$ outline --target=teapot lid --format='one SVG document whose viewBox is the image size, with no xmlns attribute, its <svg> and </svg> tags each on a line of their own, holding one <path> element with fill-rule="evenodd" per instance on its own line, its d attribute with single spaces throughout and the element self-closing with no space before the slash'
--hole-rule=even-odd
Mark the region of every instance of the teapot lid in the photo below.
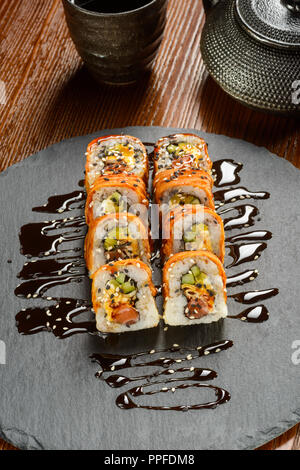
<svg viewBox="0 0 300 470">
<path fill-rule="evenodd" d="M 300 0 L 236 0 L 236 12 L 239 22 L 246 31 L 257 40 L 268 45 L 284 48 L 293 49 L 300 49 Z"/>
</svg>

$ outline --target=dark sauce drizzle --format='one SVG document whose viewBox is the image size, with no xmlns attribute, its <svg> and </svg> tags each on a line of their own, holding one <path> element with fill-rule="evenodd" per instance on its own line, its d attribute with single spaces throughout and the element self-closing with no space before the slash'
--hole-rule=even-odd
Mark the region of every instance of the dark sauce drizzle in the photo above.
<svg viewBox="0 0 300 470">
<path fill-rule="evenodd" d="M 28 258 L 18 276 L 23 282 L 14 290 L 18 297 L 34 299 L 43 299 L 48 305 L 22 309 L 16 316 L 18 330 L 21 334 L 30 335 L 43 331 L 50 331 L 58 338 L 62 339 L 78 333 L 86 333 L 99 334 L 96 329 L 95 321 L 75 321 L 80 314 L 91 311 L 91 306 L 88 300 L 46 297 L 47 290 L 55 286 L 82 281 L 87 275 L 81 247 L 68 249 L 68 242 L 83 240 L 86 229 L 84 214 L 57 220 L 26 224 L 21 228 L 20 235 L 21 253 Z M 101 365 L 102 371 L 96 375 L 101 378 L 103 373 L 121 369 L 150 366 L 163 367 L 163 371 L 135 377 L 127 377 L 123 375 L 109 375 L 105 380 L 110 387 L 117 388 L 135 381 L 147 381 L 143 385 L 135 387 L 120 395 L 115 402 L 122 409 L 135 408 L 184 411 L 192 409 L 212 408 L 229 400 L 230 396 L 226 390 L 201 382 L 217 378 L 217 373 L 209 369 L 182 367 L 175 370 L 169 368 L 179 363 L 196 359 L 207 354 L 218 352 L 232 346 L 232 341 L 225 341 L 196 349 L 196 354 L 190 354 L 184 357 L 175 357 L 161 358 L 147 362 L 133 363 L 133 359 L 141 359 L 146 356 L 152 355 L 153 351 L 125 356 L 94 354 L 91 358 Z M 271 195 L 265 191 L 253 192 L 243 187 L 232 187 L 240 183 L 239 173 L 244 166 L 232 160 L 227 159 L 214 162 L 213 173 L 216 188 L 231 187 L 216 191 L 214 195 L 218 212 L 223 216 L 236 210 L 237 214 L 224 219 L 225 231 L 253 226 L 259 213 L 258 208 L 248 203 L 249 199 L 268 199 Z M 226 238 L 227 246 L 233 261 L 228 268 L 256 260 L 267 247 L 266 241 L 272 238 L 271 232 L 261 230 L 242 233 Z M 200 387 L 212 389 L 216 395 L 216 400 L 205 404 L 170 406 L 143 406 L 135 403 L 132 398 L 170 392 L 191 387 Z M 60 214 L 84 208 L 85 190 L 79 190 L 68 194 L 51 196 L 46 204 L 32 209 L 35 212 Z M 278 294 L 277 288 L 260 291 L 251 291 L 229 295 L 236 303 L 251 304 L 265 300 Z M 255 305 L 230 318 L 255 323 L 267 321 L 269 314 L 265 305 Z M 226 278 L 228 289 L 255 281 L 259 271 L 251 269 Z M 161 267 L 160 252 L 160 241 L 156 240 L 152 263 L 159 268 Z M 155 391 L 147 391 L 148 386 L 187 381 L 192 382 L 159 389 Z M 155 353 L 182 353 L 190 351 L 177 346 L 165 350 L 155 351 Z M 246 204 L 220 209 L 226 204 L 246 199 Z M 154 152 L 150 153 L 150 169 L 152 172 Z M 84 180 L 80 180 L 78 185 L 84 188 Z M 60 244 L 66 244 L 66 249 L 61 249 Z M 146 146 L 153 147 L 153 143 L 147 142 Z M 173 374 L 182 374 L 178 378 Z"/>
<path fill-rule="evenodd" d="M 264 305 L 259 305 L 247 309 L 235 316 L 228 316 L 228 318 L 241 320 L 242 321 L 250 323 L 261 323 L 267 321 L 269 318 L 269 313 L 267 309 Z"/>
<path fill-rule="evenodd" d="M 38 333 L 42 331 L 48 331 L 53 333 L 57 338 L 62 339 L 80 333 L 96 333 L 96 328 L 95 321 L 75 322 L 74 320 L 78 315 L 91 310 L 91 306 L 88 301 L 69 298 L 51 298 L 48 299 L 57 303 L 44 307 L 34 307 L 21 310 L 16 317 L 16 323 L 20 334 L 25 335 L 30 335 Z"/>
<path fill-rule="evenodd" d="M 70 250 L 58 250 L 59 245 L 65 242 L 80 240 L 84 239 L 86 228 L 84 218 L 83 216 L 73 217 L 54 221 L 49 221 L 34 223 L 30 223 L 22 226 L 19 235 L 21 249 L 21 253 L 29 258 L 33 257 L 48 256 L 54 254 L 65 252 L 74 252 L 74 249 Z M 51 235 L 49 232 L 70 228 L 74 228 L 74 230 Z"/>
<path fill-rule="evenodd" d="M 243 163 L 238 163 L 233 160 L 229 159 L 223 159 L 213 163 L 213 171 L 215 182 L 215 187 L 221 187 L 231 185 L 235 185 L 240 182 L 240 178 L 239 173 L 243 167 Z"/>
<path fill-rule="evenodd" d="M 270 198 L 270 194 L 266 192 L 252 192 L 243 187 L 233 188 L 218 191 L 214 193 L 214 197 L 215 201 L 221 202 L 220 206 L 226 203 L 236 202 L 237 200 L 250 199 L 266 199 Z"/>
<path fill-rule="evenodd" d="M 91 357 L 92 361 L 100 364 L 101 370 L 96 373 L 96 377 L 100 378 L 106 382 L 110 387 L 119 388 L 136 381 L 146 381 L 146 383 L 133 388 L 118 396 L 116 400 L 117 406 L 123 409 L 128 409 L 139 408 L 151 410 L 164 410 L 183 411 L 215 408 L 217 406 L 230 400 L 230 394 L 224 389 L 214 386 L 201 383 L 205 381 L 213 380 L 217 377 L 217 373 L 210 369 L 206 369 L 195 367 L 182 367 L 174 369 L 170 369 L 170 367 L 179 363 L 192 361 L 210 354 L 214 354 L 233 347 L 233 342 L 229 340 L 217 342 L 207 346 L 200 346 L 196 348 L 182 348 L 178 345 L 174 345 L 170 348 L 155 350 L 129 355 L 93 354 Z M 214 391 L 216 396 L 216 400 L 211 402 L 201 404 L 172 406 L 157 406 L 141 405 L 134 402 L 131 397 L 135 397 L 155 395 L 161 393 L 175 392 L 176 390 L 192 388 L 192 387 L 203 388 L 208 388 Z M 109 372 L 138 367 L 160 367 L 165 370 L 159 371 L 142 376 L 130 377 L 118 374 L 108 375 L 105 379 L 103 375 L 107 372 Z M 146 387 L 169 384 L 173 387 L 165 387 L 150 391 L 145 391 Z M 142 360 L 157 354 L 164 354 L 167 353 L 168 357 L 165 357 L 152 360 Z M 188 381 L 194 383 L 184 383 L 173 386 L 175 382 L 185 382 Z M 186 372 L 191 372 L 188 376 L 180 376 Z M 168 377 L 163 380 L 156 380 L 161 377 Z M 179 353 L 174 357 L 170 357 L 173 353 Z M 133 362 L 138 359 L 140 362 Z"/>
<path fill-rule="evenodd" d="M 227 278 L 227 288 L 232 288 L 237 286 L 241 286 L 245 284 L 253 281 L 257 278 L 259 274 L 257 270 L 248 270 L 241 273 L 228 277 Z"/>
<path fill-rule="evenodd" d="M 219 215 L 223 215 L 233 211 L 237 211 L 239 216 L 235 216 L 228 218 L 224 218 L 224 227 L 225 231 L 240 228 L 244 228 L 252 226 L 255 224 L 255 217 L 257 217 L 259 213 L 258 208 L 252 205 L 247 204 L 243 205 L 236 206 L 218 211 Z"/>
<path fill-rule="evenodd" d="M 49 197 L 48 203 L 42 206 L 36 207 L 31 210 L 37 212 L 56 213 L 60 213 L 76 209 L 80 209 L 84 207 L 82 204 L 78 205 L 78 203 L 84 201 L 86 197 L 85 191 L 75 191 L 69 194 L 61 195 L 57 195 Z M 81 184 L 81 181 L 78 183 Z"/>
<path fill-rule="evenodd" d="M 229 297 L 234 299 L 236 302 L 244 304 L 253 304 L 257 302 L 260 302 L 267 299 L 278 295 L 280 290 L 276 288 L 272 288 L 272 289 L 243 292 L 234 294 L 229 296 Z"/>
<path fill-rule="evenodd" d="M 233 261 L 230 265 L 226 266 L 227 269 L 248 262 L 257 260 L 261 255 L 262 251 L 264 251 L 267 247 L 267 245 L 264 241 L 259 243 L 252 243 L 236 245 L 232 244 L 228 246 L 230 255 L 233 259 Z"/>
</svg>

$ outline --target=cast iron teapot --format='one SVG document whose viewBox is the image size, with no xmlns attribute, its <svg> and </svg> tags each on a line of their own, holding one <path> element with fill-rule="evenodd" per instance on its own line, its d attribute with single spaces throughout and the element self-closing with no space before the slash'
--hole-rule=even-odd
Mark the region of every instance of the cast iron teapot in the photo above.
<svg viewBox="0 0 300 470">
<path fill-rule="evenodd" d="M 203 0 L 207 16 L 201 39 L 201 48 L 203 59 L 210 74 L 214 79 L 226 92 L 239 101 L 251 107 L 274 112 L 298 114 L 300 110 L 300 0 Z"/>
</svg>

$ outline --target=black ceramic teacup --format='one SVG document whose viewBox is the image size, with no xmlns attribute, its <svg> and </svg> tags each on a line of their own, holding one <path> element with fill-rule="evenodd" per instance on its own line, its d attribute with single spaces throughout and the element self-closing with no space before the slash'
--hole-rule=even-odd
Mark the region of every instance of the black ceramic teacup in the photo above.
<svg viewBox="0 0 300 470">
<path fill-rule="evenodd" d="M 69 30 L 76 48 L 92 75 L 99 81 L 111 84 L 126 84 L 137 81 L 143 73 L 151 68 L 161 42 L 166 21 L 166 13 L 168 0 L 125 0 L 121 1 L 111 0 L 62 0 Z"/>
</svg>

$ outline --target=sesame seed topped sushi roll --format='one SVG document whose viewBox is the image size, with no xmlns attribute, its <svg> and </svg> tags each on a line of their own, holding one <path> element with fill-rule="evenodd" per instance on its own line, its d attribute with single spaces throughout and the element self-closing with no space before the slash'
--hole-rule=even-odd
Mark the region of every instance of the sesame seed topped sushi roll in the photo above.
<svg viewBox="0 0 300 470">
<path fill-rule="evenodd" d="M 223 264 L 224 260 L 225 250 L 225 241 L 223 222 L 220 216 L 214 211 L 206 207 L 197 205 L 190 205 L 182 207 L 178 207 L 168 213 L 163 222 L 163 236 L 164 240 L 162 250 L 166 260 L 173 254 L 186 251 L 192 251 L 207 250 L 215 254 Z"/>
<path fill-rule="evenodd" d="M 150 264 L 151 253 L 148 232 L 140 218 L 128 213 L 123 214 L 110 214 L 97 219 L 90 226 L 85 242 L 85 257 L 87 267 L 91 275 L 102 266 L 112 261 L 139 258 L 145 263 Z"/>
<path fill-rule="evenodd" d="M 193 171 L 180 171 L 168 170 L 158 174 L 155 178 L 154 182 L 155 188 L 154 186 L 155 202 L 161 206 L 161 212 L 163 213 L 178 206 L 191 205 L 202 205 L 210 208 L 214 210 L 214 200 L 212 192 L 213 181 L 210 175 L 204 171 L 200 170 L 192 172 Z"/>
<path fill-rule="evenodd" d="M 120 177 L 118 176 L 109 177 L 103 176 L 98 178 L 91 187 L 87 197 L 85 212 L 86 221 L 89 226 L 94 219 L 110 213 L 127 212 L 134 213 L 139 216 L 146 222 L 148 218 L 148 213 L 147 209 L 149 204 L 145 186 L 143 182 L 140 178 L 133 176 Z"/>
<path fill-rule="evenodd" d="M 164 266 L 163 275 L 164 305 L 164 320 L 167 325 L 188 325 L 204 323 L 211 323 L 227 316 L 227 310 L 226 277 L 223 265 L 219 259 L 213 254 L 207 251 L 192 251 L 174 254 Z"/>
<path fill-rule="evenodd" d="M 85 185 L 88 192 L 91 186 L 100 175 L 134 175 L 140 177 L 147 184 L 149 169 L 149 165 L 147 153 L 145 147 L 139 139 L 131 136 L 116 135 L 112 135 L 99 138 L 92 141 L 87 148 L 86 171 Z"/>
<path fill-rule="evenodd" d="M 152 282 L 152 275 L 151 270 L 147 265 L 140 261 L 134 260 L 124 260 L 103 266 L 93 274 L 92 294 L 93 308 L 96 314 L 97 329 L 104 333 L 119 333 L 139 330 L 156 327 L 160 319 L 155 302 L 154 298 L 156 290 Z"/>
<path fill-rule="evenodd" d="M 207 145 L 205 141 L 197 135 L 191 134 L 177 134 L 159 139 L 155 146 L 154 159 L 155 171 L 158 172 L 168 169 L 176 169 L 176 170 L 184 168 L 193 169 L 201 169 L 210 173 L 212 168 L 212 162 L 209 157 L 207 150 Z"/>
</svg>

